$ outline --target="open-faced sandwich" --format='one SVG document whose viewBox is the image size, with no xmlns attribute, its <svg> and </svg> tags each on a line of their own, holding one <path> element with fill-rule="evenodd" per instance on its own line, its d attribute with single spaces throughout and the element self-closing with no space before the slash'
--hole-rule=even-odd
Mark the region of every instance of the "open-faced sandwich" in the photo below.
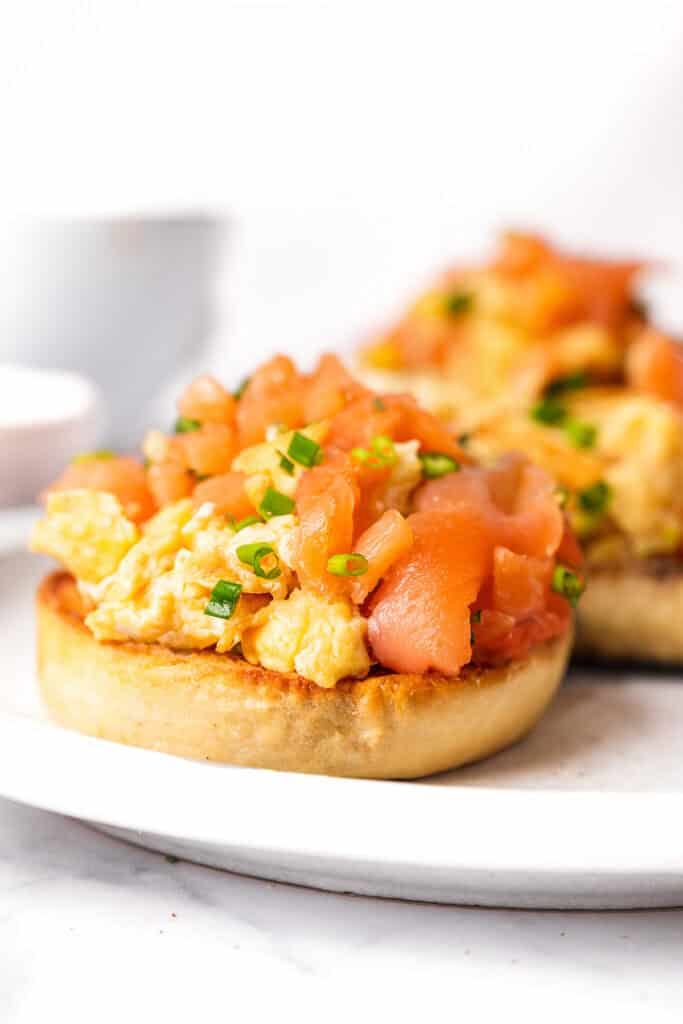
<svg viewBox="0 0 683 1024">
<path fill-rule="evenodd" d="M 447 421 L 480 459 L 519 449 L 548 470 L 562 486 L 567 511 L 584 547 L 590 587 L 578 614 L 578 648 L 587 655 L 609 658 L 683 662 L 683 348 L 650 325 L 634 287 L 640 264 L 565 256 L 536 236 L 506 235 L 494 260 L 486 266 L 453 270 L 417 301 L 396 326 L 362 353 L 361 376 L 374 386 L 408 389 Z"/>
<path fill-rule="evenodd" d="M 572 608 L 581 592 L 580 554 L 548 474 L 521 457 L 505 457 L 487 469 L 480 468 L 441 422 L 406 395 L 376 395 L 356 382 L 333 356 L 325 356 L 311 375 L 300 374 L 288 358 L 277 357 L 259 369 L 235 396 L 210 377 L 198 378 L 182 396 L 174 435 L 152 431 L 144 441 L 145 463 L 103 452 L 76 458 L 49 491 L 45 517 L 33 532 L 32 549 L 53 555 L 64 567 L 44 580 L 38 596 L 39 675 L 46 705 L 57 722 L 92 735 L 192 757 L 278 769 L 366 777 L 418 777 L 484 757 L 517 740 L 537 721 L 562 678 L 570 642 Z"/>
</svg>

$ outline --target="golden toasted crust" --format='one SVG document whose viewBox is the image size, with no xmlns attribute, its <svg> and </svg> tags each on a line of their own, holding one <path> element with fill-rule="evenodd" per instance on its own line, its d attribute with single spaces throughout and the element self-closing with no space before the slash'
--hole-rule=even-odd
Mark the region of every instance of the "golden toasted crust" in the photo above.
<svg viewBox="0 0 683 1024">
<path fill-rule="evenodd" d="M 644 560 L 642 564 L 624 568 L 590 570 L 587 587 L 578 606 L 576 652 L 582 656 L 607 660 L 623 660 L 669 664 L 683 664 L 683 562 L 674 558 L 666 560 Z"/>
<path fill-rule="evenodd" d="M 568 635 L 537 647 L 526 660 L 491 669 L 468 668 L 457 679 L 387 674 L 342 683 L 326 691 L 294 674 L 281 674 L 251 665 L 238 657 L 210 652 L 178 652 L 153 644 L 104 644 L 96 641 L 84 624 L 72 578 L 57 572 L 43 580 L 37 598 L 39 675 L 43 696 L 52 717 L 62 725 L 98 737 L 193 758 L 281 770 L 369 778 L 416 778 L 483 758 L 518 740 L 536 723 L 561 681 L 572 637 Z"/>
</svg>

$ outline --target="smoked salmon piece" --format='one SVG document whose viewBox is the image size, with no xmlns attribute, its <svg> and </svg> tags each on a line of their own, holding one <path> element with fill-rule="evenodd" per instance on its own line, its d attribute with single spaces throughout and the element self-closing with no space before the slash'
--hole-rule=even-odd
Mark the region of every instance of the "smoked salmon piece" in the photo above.
<svg viewBox="0 0 683 1024">
<path fill-rule="evenodd" d="M 474 640 L 472 661 L 476 664 L 483 665 L 501 664 L 511 660 L 519 660 L 526 657 L 531 647 L 551 639 L 564 633 L 568 627 L 571 614 L 570 605 L 563 599 L 559 599 L 555 602 L 549 599 L 549 606 L 541 612 L 517 622 L 513 616 L 493 609 L 485 609 L 481 611 L 479 621 L 472 621 L 472 631 Z M 551 599 L 556 596 L 551 594 Z"/>
<path fill-rule="evenodd" d="M 229 472 L 209 478 L 197 484 L 192 495 L 194 503 L 198 506 L 208 501 L 215 505 L 215 511 L 220 515 L 233 516 L 237 521 L 241 520 L 254 513 L 254 509 L 246 494 L 244 487 L 246 476 L 238 472 Z"/>
<path fill-rule="evenodd" d="M 551 557 L 558 548 L 564 532 L 564 519 L 555 495 L 555 485 L 550 477 L 543 469 L 511 455 L 495 469 L 488 472 L 468 468 L 425 483 L 416 496 L 415 506 L 419 512 L 430 509 L 477 509 L 479 516 L 486 519 L 490 530 L 498 542 L 517 553 L 542 558 Z"/>
<path fill-rule="evenodd" d="M 503 546 L 497 546 L 493 554 L 493 583 L 492 590 L 493 608 L 497 611 L 510 615 L 515 619 L 523 619 L 542 612 L 544 608 L 553 570 L 553 559 L 541 559 L 522 554 L 518 554 Z"/>
<path fill-rule="evenodd" d="M 223 423 L 206 422 L 198 429 L 179 435 L 175 440 L 181 448 L 187 468 L 199 477 L 216 475 L 227 472 L 239 449 L 238 439 L 234 427 Z"/>
<path fill-rule="evenodd" d="M 363 532 L 353 545 L 354 552 L 363 555 L 368 563 L 368 571 L 363 575 L 351 579 L 349 589 L 351 599 L 357 604 L 361 604 L 393 564 L 409 551 L 413 542 L 413 533 L 408 521 L 396 510 L 392 509 L 387 511 Z"/>
<path fill-rule="evenodd" d="M 327 572 L 327 562 L 333 554 L 351 553 L 354 524 L 354 510 L 358 494 L 353 482 L 352 469 L 345 472 L 342 466 L 322 465 L 312 469 L 304 474 L 297 489 L 296 500 L 296 510 L 299 520 L 294 566 L 303 587 L 331 595 L 343 594 L 346 588 L 346 579 Z"/>
<path fill-rule="evenodd" d="M 391 435 L 395 441 L 419 440 L 421 451 L 435 452 L 446 454 L 455 459 L 459 464 L 472 462 L 470 458 L 457 441 L 450 428 L 435 416 L 421 407 L 413 396 L 405 394 L 384 396 L 383 401 L 389 411 L 399 414 L 399 421 Z"/>
<path fill-rule="evenodd" d="M 328 445 L 346 451 L 356 448 L 368 449 L 371 445 L 373 438 L 381 436 L 393 438 L 402 418 L 402 411 L 397 408 L 390 408 L 386 396 L 380 397 L 368 394 L 351 401 L 342 411 L 332 418 L 327 441 Z"/>
<path fill-rule="evenodd" d="M 434 509 L 409 516 L 407 522 L 415 538 L 410 551 L 393 566 L 373 596 L 369 624 L 369 639 L 375 655 L 382 665 L 402 673 L 423 673 L 431 670 L 453 677 L 471 658 L 470 605 L 474 602 L 490 565 L 492 544 L 490 535 L 480 516 L 465 507 L 456 511 Z"/>
<path fill-rule="evenodd" d="M 287 357 L 279 355 L 274 357 L 258 369 L 250 379 L 243 394 L 237 403 L 236 420 L 239 433 L 240 449 L 264 441 L 268 425 L 279 424 L 289 429 L 303 425 L 303 409 L 304 381 L 291 360 Z"/>
<path fill-rule="evenodd" d="M 204 375 L 195 379 L 185 390 L 179 401 L 178 406 L 181 416 L 204 423 L 230 424 L 234 421 L 236 403 L 234 397 L 213 377 L 209 375 Z"/>
<path fill-rule="evenodd" d="M 650 329 L 644 333 L 631 347 L 627 360 L 627 379 L 629 384 L 636 389 L 674 403 L 683 406 L 683 347 L 660 332 Z"/>
<path fill-rule="evenodd" d="M 95 453 L 91 456 L 82 456 L 68 465 L 60 476 L 49 488 L 47 492 L 81 489 L 102 491 L 112 494 L 119 500 L 127 517 L 137 523 L 149 518 L 156 510 L 156 503 L 148 485 L 145 470 L 141 463 L 132 458 L 123 456 L 107 457 Z"/>
<path fill-rule="evenodd" d="M 306 383 L 304 391 L 304 421 L 309 424 L 333 417 L 342 411 L 349 402 L 366 394 L 366 389 L 354 379 L 335 355 L 327 354 L 321 357 L 317 367 Z"/>
<path fill-rule="evenodd" d="M 168 461 L 150 465 L 147 472 L 148 485 L 159 508 L 182 499 L 190 495 L 194 482 L 192 476 L 183 465 L 172 461 Z"/>
</svg>

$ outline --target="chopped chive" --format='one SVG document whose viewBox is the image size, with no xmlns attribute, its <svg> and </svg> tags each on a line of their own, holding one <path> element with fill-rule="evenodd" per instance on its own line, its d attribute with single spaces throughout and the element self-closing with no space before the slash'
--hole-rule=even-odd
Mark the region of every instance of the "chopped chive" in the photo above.
<svg viewBox="0 0 683 1024">
<path fill-rule="evenodd" d="M 569 420 L 563 425 L 567 436 L 573 445 L 579 448 L 590 448 L 594 447 L 597 437 L 597 428 L 591 424 L 576 420 Z"/>
<path fill-rule="evenodd" d="M 554 398 L 545 398 L 537 402 L 531 409 L 530 414 L 532 419 L 544 424 L 557 426 L 565 422 L 568 414 L 566 408 Z"/>
<path fill-rule="evenodd" d="M 458 444 L 462 447 L 467 447 L 471 439 L 471 435 L 468 431 L 460 434 L 457 438 Z"/>
<path fill-rule="evenodd" d="M 358 576 L 366 574 L 369 568 L 367 559 L 361 554 L 357 553 L 351 553 L 347 554 L 338 554 L 333 556 L 328 560 L 327 567 L 327 571 L 332 574 L 339 576 Z"/>
<path fill-rule="evenodd" d="M 380 461 L 382 465 L 394 465 L 398 458 L 394 444 L 390 437 L 383 435 L 376 435 L 371 442 L 371 447 L 374 454 Z"/>
<path fill-rule="evenodd" d="M 386 435 L 378 435 L 371 439 L 371 450 L 362 448 L 355 448 L 351 450 L 351 457 L 360 462 L 374 469 L 395 465 L 398 458 L 393 441 Z"/>
<path fill-rule="evenodd" d="M 612 495 L 611 489 L 605 481 L 600 480 L 578 493 L 578 499 L 580 507 L 585 511 L 592 514 L 599 514 L 604 512 L 611 499 Z"/>
<path fill-rule="evenodd" d="M 250 378 L 246 376 L 240 383 L 233 393 L 233 397 L 238 401 L 242 398 L 250 382 Z"/>
<path fill-rule="evenodd" d="M 322 451 L 320 445 L 300 432 L 295 431 L 288 447 L 287 454 L 294 461 L 308 468 L 312 467 L 320 462 L 322 457 Z"/>
<path fill-rule="evenodd" d="M 294 510 L 295 506 L 294 500 L 288 496 L 281 493 L 271 487 L 268 487 L 259 506 L 259 511 L 266 520 L 276 516 L 291 514 Z"/>
<path fill-rule="evenodd" d="M 211 592 L 210 599 L 205 608 L 204 614 L 214 617 L 225 619 L 230 619 L 234 613 L 242 590 L 242 585 L 233 581 L 219 580 Z"/>
<path fill-rule="evenodd" d="M 187 417 L 181 416 L 176 420 L 174 431 L 178 434 L 197 431 L 201 428 L 201 423 L 199 420 Z"/>
<path fill-rule="evenodd" d="M 460 470 L 460 464 L 454 459 L 446 454 L 438 452 L 420 452 L 418 456 L 422 465 L 423 476 L 427 479 L 436 479 Z"/>
<path fill-rule="evenodd" d="M 279 451 L 281 457 L 279 462 L 280 468 L 290 476 L 294 475 L 295 470 L 295 466 L 291 459 Z"/>
<path fill-rule="evenodd" d="M 351 449 L 350 454 L 352 458 L 361 463 L 368 463 L 371 461 L 375 461 L 375 457 L 369 450 L 359 447 Z"/>
<path fill-rule="evenodd" d="M 445 297 L 444 303 L 444 307 L 447 314 L 455 316 L 463 314 L 471 311 L 473 304 L 473 294 L 463 291 L 456 291 Z"/>
<path fill-rule="evenodd" d="M 261 517 L 254 514 L 246 517 L 239 521 L 234 521 L 234 516 L 233 518 L 232 527 L 235 532 L 239 532 L 249 526 L 262 523 L 263 521 Z"/>
<path fill-rule="evenodd" d="M 551 588 L 555 592 L 566 598 L 571 605 L 575 607 L 584 589 L 584 583 L 578 575 L 564 565 L 556 565 L 552 575 Z"/>
<path fill-rule="evenodd" d="M 115 454 L 113 451 L 105 449 L 101 449 L 90 452 L 80 453 L 73 456 L 71 460 L 72 463 L 79 463 L 97 460 L 107 460 L 115 458 Z"/>
<path fill-rule="evenodd" d="M 578 390 L 587 386 L 588 382 L 588 377 L 585 372 L 580 370 L 553 379 L 549 382 L 544 391 L 544 395 L 548 398 L 554 398 L 568 391 L 574 390 Z"/>
<path fill-rule="evenodd" d="M 279 566 L 279 560 L 272 546 L 258 542 L 239 546 L 236 552 L 240 561 L 252 567 L 255 575 L 261 578 L 269 580 L 275 579 L 281 575 L 281 570 Z M 266 558 L 274 559 L 274 565 L 269 569 L 264 567 L 263 563 Z"/>
<path fill-rule="evenodd" d="M 555 489 L 555 493 L 559 507 L 563 509 L 566 507 L 571 493 L 568 487 L 562 484 L 558 484 Z"/>
<path fill-rule="evenodd" d="M 386 410 L 386 406 L 383 400 L 379 397 L 374 397 L 372 402 L 373 408 L 377 411 L 382 412 Z"/>
</svg>

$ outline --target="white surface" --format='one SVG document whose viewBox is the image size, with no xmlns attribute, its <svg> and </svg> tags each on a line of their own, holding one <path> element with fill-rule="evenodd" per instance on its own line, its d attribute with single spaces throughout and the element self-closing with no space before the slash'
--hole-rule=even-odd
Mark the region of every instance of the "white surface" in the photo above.
<svg viewBox="0 0 683 1024">
<path fill-rule="evenodd" d="M 48 370 L 40 370 L 0 364 L 0 468 L 0 507 L 33 501 L 41 490 L 56 477 L 73 454 L 94 448 L 102 427 L 102 407 L 98 394 L 89 380 L 79 374 Z"/>
<path fill-rule="evenodd" d="M 71 733 L 50 724 L 41 708 L 34 680 L 31 602 L 36 581 L 44 570 L 44 561 L 20 553 L 4 557 L 0 597 L 0 616 L 7 639 L 0 648 L 0 794 L 121 829 L 148 833 L 135 839 L 182 856 L 249 873 L 326 888 L 408 898 L 514 906 L 669 906 L 683 903 L 683 832 L 679 826 L 683 804 L 683 717 L 679 712 L 683 692 L 676 680 L 584 676 L 564 688 L 546 720 L 527 742 L 481 765 L 414 784 L 331 779 L 209 765 L 110 744 Z"/>
<path fill-rule="evenodd" d="M 590 913 L 521 912 L 407 903 L 331 894 L 259 881 L 184 863 L 169 864 L 164 857 L 109 839 L 74 821 L 0 800 L 0 1018 L 4 1024 L 38 1024 L 67 1021 L 71 1024 L 158 1024 L 233 1020 L 314 1024 L 343 1022 L 441 1020 L 556 1022 L 679 1022 L 683 988 L 683 911 Z"/>
</svg>

